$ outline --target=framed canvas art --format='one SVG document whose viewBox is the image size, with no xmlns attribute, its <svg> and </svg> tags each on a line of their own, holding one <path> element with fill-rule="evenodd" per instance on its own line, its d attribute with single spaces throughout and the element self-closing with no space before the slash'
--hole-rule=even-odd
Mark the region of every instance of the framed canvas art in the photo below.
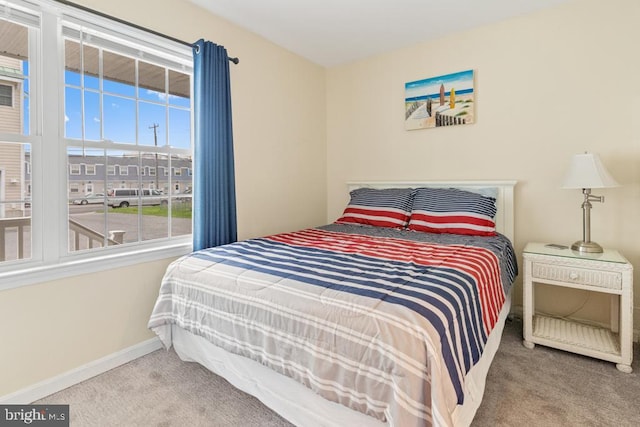
<svg viewBox="0 0 640 427">
<path fill-rule="evenodd" d="M 405 129 L 410 130 L 468 124 L 474 123 L 475 111 L 474 86 L 474 70 L 468 70 L 405 83 Z"/>
</svg>

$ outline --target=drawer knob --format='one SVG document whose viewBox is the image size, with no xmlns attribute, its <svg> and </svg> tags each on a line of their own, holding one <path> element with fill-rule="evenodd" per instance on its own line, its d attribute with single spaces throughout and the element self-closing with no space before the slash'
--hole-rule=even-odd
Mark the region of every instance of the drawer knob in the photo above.
<svg viewBox="0 0 640 427">
<path fill-rule="evenodd" d="M 578 279 L 579 276 L 578 273 L 574 272 L 572 272 L 569 274 L 569 278 L 572 280 L 574 280 Z"/>
</svg>

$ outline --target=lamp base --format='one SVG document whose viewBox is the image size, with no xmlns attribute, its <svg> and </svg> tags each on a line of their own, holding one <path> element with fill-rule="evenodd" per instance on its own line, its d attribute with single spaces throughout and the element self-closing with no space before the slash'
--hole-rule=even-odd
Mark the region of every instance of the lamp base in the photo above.
<svg viewBox="0 0 640 427">
<path fill-rule="evenodd" d="M 576 241 L 571 247 L 571 249 L 577 251 L 585 253 L 602 253 L 603 249 L 600 245 L 596 243 L 591 241 L 587 242 L 583 241 Z"/>
</svg>

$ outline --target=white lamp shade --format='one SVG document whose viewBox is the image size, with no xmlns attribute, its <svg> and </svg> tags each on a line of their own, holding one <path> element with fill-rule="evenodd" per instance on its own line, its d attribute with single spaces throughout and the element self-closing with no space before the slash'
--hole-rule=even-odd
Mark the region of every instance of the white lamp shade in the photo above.
<svg viewBox="0 0 640 427">
<path fill-rule="evenodd" d="M 563 184 L 562 188 L 570 189 L 579 188 L 596 188 L 615 187 L 619 185 L 615 180 L 608 172 L 596 154 L 590 153 L 577 154 L 572 157 L 570 167 Z"/>
</svg>

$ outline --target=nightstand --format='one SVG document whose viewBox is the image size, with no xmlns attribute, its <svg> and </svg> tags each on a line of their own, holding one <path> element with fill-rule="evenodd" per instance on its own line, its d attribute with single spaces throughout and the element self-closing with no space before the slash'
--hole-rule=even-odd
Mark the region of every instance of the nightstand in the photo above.
<svg viewBox="0 0 640 427">
<path fill-rule="evenodd" d="M 523 252 L 524 267 L 523 291 L 524 339 L 523 344 L 530 349 L 539 344 L 613 362 L 620 371 L 630 373 L 632 360 L 633 327 L 632 266 L 618 251 L 606 249 L 601 254 L 582 254 L 568 248 L 564 249 L 554 248 L 541 243 L 528 243 Z M 537 283 L 555 286 L 579 289 L 607 294 L 611 296 L 611 320 L 609 329 L 568 319 L 539 314 L 535 310 L 535 287 Z"/>
</svg>

